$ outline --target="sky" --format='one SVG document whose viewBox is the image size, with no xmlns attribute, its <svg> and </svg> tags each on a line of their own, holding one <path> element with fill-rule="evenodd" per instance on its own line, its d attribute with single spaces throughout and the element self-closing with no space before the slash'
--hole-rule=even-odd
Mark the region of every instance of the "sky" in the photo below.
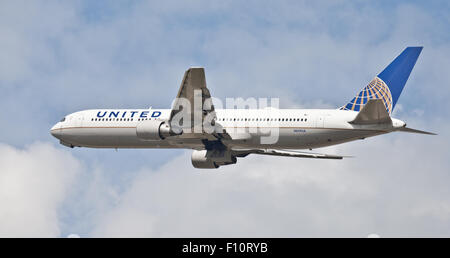
<svg viewBox="0 0 450 258">
<path fill-rule="evenodd" d="M 31 237 L 121 237 L 364 237 L 375 234 L 385 237 L 450 236 L 450 163 L 449 159 L 450 63 L 450 5 L 448 1 L 260 1 L 45 1 L 5 0 L 0 2 L 0 163 L 0 236 Z M 217 170 L 197 170 L 191 167 L 190 150 L 105 150 L 63 147 L 49 133 L 49 128 L 67 114 L 90 108 L 169 108 L 178 90 L 184 71 L 191 66 L 205 67 L 208 86 L 213 96 L 222 100 L 231 97 L 279 97 L 281 108 L 337 108 L 346 103 L 407 46 L 425 46 L 394 111 L 394 116 L 406 122 L 410 127 L 436 132 L 437 136 L 396 133 L 317 150 L 324 153 L 356 156 L 338 161 L 297 159 L 282 157 L 251 156 Z"/>
</svg>

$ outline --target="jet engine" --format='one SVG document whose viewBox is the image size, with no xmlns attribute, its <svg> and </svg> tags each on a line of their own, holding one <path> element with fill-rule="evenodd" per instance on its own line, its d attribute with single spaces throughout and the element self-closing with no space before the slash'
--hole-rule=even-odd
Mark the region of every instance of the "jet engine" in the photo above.
<svg viewBox="0 0 450 258">
<path fill-rule="evenodd" d="M 212 168 L 217 168 L 224 165 L 234 164 L 237 162 L 237 158 L 228 150 L 194 150 L 191 157 L 192 165 L 196 168 L 203 168 L 207 169 Z"/>
<path fill-rule="evenodd" d="M 171 128 L 168 122 L 159 120 L 144 120 L 146 121 L 139 122 L 136 128 L 136 131 L 137 137 L 146 140 L 161 140 L 167 138 L 165 137 L 176 135 L 171 129 Z"/>
</svg>

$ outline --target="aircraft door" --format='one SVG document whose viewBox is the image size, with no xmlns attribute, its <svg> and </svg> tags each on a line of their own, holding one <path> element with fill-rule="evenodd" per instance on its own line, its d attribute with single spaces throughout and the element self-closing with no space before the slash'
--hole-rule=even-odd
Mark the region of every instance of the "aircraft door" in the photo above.
<svg viewBox="0 0 450 258">
<path fill-rule="evenodd" d="M 82 127 L 83 117 L 83 116 L 78 114 L 70 117 L 70 123 L 73 125 L 71 126 L 78 127 Z"/>
<path fill-rule="evenodd" d="M 84 116 L 82 115 L 80 115 L 77 117 L 78 121 L 78 126 L 80 127 L 84 126 L 83 125 Z"/>
<path fill-rule="evenodd" d="M 317 116 L 316 123 L 316 127 L 323 128 L 324 126 L 324 122 L 325 118 L 324 115 L 320 114 Z"/>
</svg>

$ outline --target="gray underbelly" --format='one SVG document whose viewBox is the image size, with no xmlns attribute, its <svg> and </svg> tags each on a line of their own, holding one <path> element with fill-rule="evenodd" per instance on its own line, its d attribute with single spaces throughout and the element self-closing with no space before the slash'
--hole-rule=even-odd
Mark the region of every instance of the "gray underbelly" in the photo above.
<svg viewBox="0 0 450 258">
<path fill-rule="evenodd" d="M 317 128 L 311 128 L 307 129 L 303 128 L 281 128 L 278 133 L 271 134 L 264 136 L 252 135 L 251 139 L 246 139 L 238 141 L 231 141 L 227 144 L 236 148 L 267 148 L 290 149 L 309 149 L 329 146 L 347 142 L 377 135 L 385 133 L 384 132 L 371 130 L 357 130 L 339 129 Z"/>
<path fill-rule="evenodd" d="M 268 148 L 291 149 L 304 149 L 324 147 L 368 137 L 376 135 L 383 134 L 383 132 L 370 130 L 355 130 L 339 129 L 317 128 L 281 128 L 278 130 L 269 130 L 263 131 L 262 137 L 260 132 L 251 133 L 242 139 L 232 140 L 223 140 L 225 144 L 233 148 Z M 69 128 L 62 130 L 62 134 L 64 141 L 75 146 L 98 148 L 191 148 L 195 149 L 202 148 L 202 141 L 197 139 L 178 141 L 177 142 L 165 140 L 150 141 L 141 139 L 136 136 L 136 127 L 122 128 L 101 128 L 103 129 L 83 127 L 85 128 Z"/>
</svg>

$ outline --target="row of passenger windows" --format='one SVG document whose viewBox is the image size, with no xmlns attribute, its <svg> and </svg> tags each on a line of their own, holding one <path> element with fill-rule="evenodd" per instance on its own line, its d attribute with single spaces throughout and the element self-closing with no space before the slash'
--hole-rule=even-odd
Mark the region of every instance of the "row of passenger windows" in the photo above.
<svg viewBox="0 0 450 258">
<path fill-rule="evenodd" d="M 219 118 L 218 121 L 297 121 L 306 122 L 307 120 L 307 118 Z"/>
<path fill-rule="evenodd" d="M 218 121 L 298 121 L 305 122 L 308 120 L 305 118 L 219 118 Z M 134 119 L 132 118 L 92 118 L 91 121 L 134 121 Z M 138 118 L 137 121 L 152 120 L 149 118 Z"/>
<path fill-rule="evenodd" d="M 130 118 L 91 118 L 91 121 L 133 121 L 136 119 Z M 138 118 L 137 121 L 151 120 L 151 118 Z"/>
</svg>

